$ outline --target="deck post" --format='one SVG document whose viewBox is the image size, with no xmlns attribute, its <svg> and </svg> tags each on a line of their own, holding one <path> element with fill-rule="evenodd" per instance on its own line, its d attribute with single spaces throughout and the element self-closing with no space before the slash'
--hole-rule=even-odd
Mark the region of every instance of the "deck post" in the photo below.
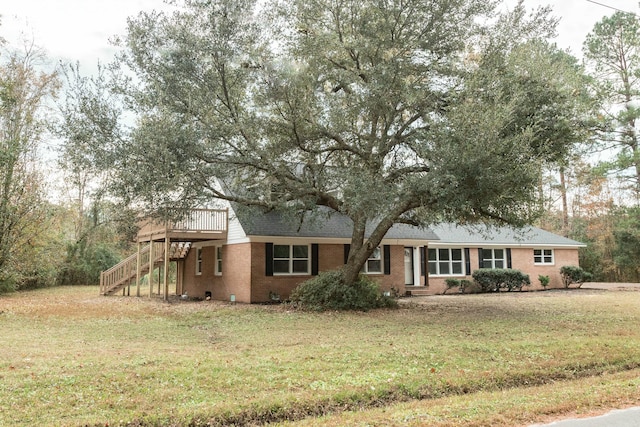
<svg viewBox="0 0 640 427">
<path fill-rule="evenodd" d="M 164 272 L 163 276 L 164 284 L 164 301 L 168 301 L 169 288 L 168 287 L 169 268 L 169 264 L 170 260 L 169 261 L 170 240 L 167 233 L 165 237 L 164 256 Z"/>
<path fill-rule="evenodd" d="M 149 278 L 148 283 L 149 281 L 149 298 L 153 297 L 152 296 L 153 288 L 153 267 L 155 254 L 154 253 L 154 244 L 153 240 L 150 240 L 149 257 L 149 272 L 148 274 Z"/>
<path fill-rule="evenodd" d="M 137 248 L 136 269 L 136 296 L 140 298 L 140 291 L 141 269 L 141 244 L 138 240 L 137 244 Z"/>
</svg>

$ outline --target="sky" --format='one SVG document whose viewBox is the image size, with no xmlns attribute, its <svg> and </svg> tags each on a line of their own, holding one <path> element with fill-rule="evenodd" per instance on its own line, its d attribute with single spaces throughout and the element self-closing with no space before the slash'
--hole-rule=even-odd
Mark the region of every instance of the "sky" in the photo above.
<svg viewBox="0 0 640 427">
<path fill-rule="evenodd" d="M 74 62 L 79 61 L 82 67 L 94 67 L 98 61 L 105 63 L 109 62 L 115 50 L 109 43 L 109 39 L 115 35 L 124 33 L 127 17 L 136 15 L 139 11 L 156 9 L 166 7 L 161 0 L 0 0 L 0 36 L 6 39 L 14 46 L 20 46 L 21 37 L 34 41 L 36 45 L 43 48 L 52 61 Z M 535 8 L 542 5 L 551 5 L 556 15 L 561 18 L 556 41 L 561 48 L 570 49 L 573 54 L 580 57 L 582 43 L 586 35 L 603 16 L 611 14 L 615 11 L 607 6 L 640 14 L 639 2 L 635 0 L 599 0 L 595 1 L 583 0 L 525 0 L 526 8 Z M 502 0 L 502 8 L 512 8 L 518 0 Z"/>
</svg>

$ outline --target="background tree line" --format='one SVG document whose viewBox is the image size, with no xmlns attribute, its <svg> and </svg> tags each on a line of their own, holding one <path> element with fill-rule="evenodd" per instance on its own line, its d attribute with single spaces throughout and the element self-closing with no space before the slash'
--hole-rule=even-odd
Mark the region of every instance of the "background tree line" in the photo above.
<svg viewBox="0 0 640 427">
<path fill-rule="evenodd" d="M 376 239 L 395 223 L 427 224 L 439 220 L 531 223 L 589 244 L 581 252 L 581 265 L 599 280 L 640 281 L 640 158 L 636 118 L 640 112 L 639 23 L 636 15 L 618 12 L 598 23 L 584 42 L 584 62 L 548 43 L 556 24 L 547 8 L 529 12 L 522 6 L 497 17 L 490 1 L 451 0 L 435 2 L 389 2 L 385 9 L 375 2 L 345 2 L 342 8 L 327 2 L 293 2 L 270 9 L 270 27 L 259 27 L 250 18 L 255 12 L 254 1 L 185 2 L 181 16 L 144 12 L 130 22 L 119 57 L 93 77 L 82 77 L 78 63 L 48 70 L 36 47 L 26 51 L 3 45 L 0 64 L 0 291 L 58 284 L 97 283 L 99 273 L 126 254 L 135 223 L 131 206 L 150 206 L 154 214 L 168 214 L 218 196 L 254 207 L 302 212 L 321 205 L 350 216 L 354 223 L 350 269 L 342 278 L 351 281 L 371 249 L 363 238 L 364 224 L 376 220 Z M 222 194 L 210 178 L 222 176 L 244 193 Z M 55 198 L 47 174 L 54 172 L 65 178 Z M 131 109 L 136 114 L 133 123 L 125 118 Z M 56 153 L 44 152 L 56 140 Z"/>
</svg>

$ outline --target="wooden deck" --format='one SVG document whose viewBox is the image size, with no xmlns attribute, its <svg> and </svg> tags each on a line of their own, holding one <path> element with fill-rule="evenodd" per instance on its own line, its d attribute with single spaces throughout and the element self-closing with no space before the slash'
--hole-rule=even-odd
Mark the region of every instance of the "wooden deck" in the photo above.
<svg viewBox="0 0 640 427">
<path fill-rule="evenodd" d="M 170 223 L 159 223 L 156 221 L 147 221 L 142 224 L 137 236 L 137 242 L 161 241 L 167 239 L 174 241 L 193 241 L 226 239 L 228 228 L 228 209 L 194 209 L 182 220 Z"/>
<path fill-rule="evenodd" d="M 228 209 L 194 209 L 181 221 L 161 223 L 152 220 L 145 221 L 141 226 L 137 236 L 138 251 L 111 268 L 101 273 L 100 280 L 100 293 L 104 295 L 112 294 L 133 284 L 137 287 L 136 294 L 140 294 L 139 284 L 143 274 L 153 271 L 155 266 L 163 265 L 165 290 L 163 298 L 168 299 L 168 262 L 183 259 L 187 255 L 191 246 L 190 242 L 209 240 L 226 240 L 228 228 Z M 153 275 L 149 275 L 149 287 L 151 296 Z"/>
</svg>

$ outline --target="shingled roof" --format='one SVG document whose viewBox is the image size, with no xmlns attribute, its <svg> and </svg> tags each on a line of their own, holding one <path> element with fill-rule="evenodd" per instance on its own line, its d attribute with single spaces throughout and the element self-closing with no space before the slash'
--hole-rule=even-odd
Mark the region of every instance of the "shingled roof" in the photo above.
<svg viewBox="0 0 640 427">
<path fill-rule="evenodd" d="M 511 246 L 532 246 L 577 247 L 582 247 L 587 246 L 580 242 L 534 227 L 517 228 L 506 226 L 489 226 L 480 224 L 474 225 L 463 226 L 450 223 L 435 224 L 431 228 L 440 239 L 438 243 L 443 244 L 445 243 L 461 245 L 465 244 L 475 246 L 485 244 Z"/>
<path fill-rule="evenodd" d="M 507 226 L 491 226 L 479 224 L 464 226 L 448 223 L 442 223 L 423 228 L 402 224 L 395 224 L 386 235 L 384 239 L 418 240 L 436 243 L 440 246 L 445 244 L 478 246 L 483 245 L 526 246 L 582 247 L 587 245 L 535 227 L 515 228 Z M 301 218 L 276 211 L 264 212 L 252 209 L 240 208 L 234 210 L 247 236 L 327 238 L 350 239 L 353 227 L 353 221 L 345 215 L 325 209 L 313 214 L 306 214 Z M 369 237 L 372 230 L 368 227 L 364 236 Z"/>
<path fill-rule="evenodd" d="M 242 210 L 236 212 L 245 232 L 249 236 L 313 237 L 322 238 L 351 238 L 354 223 L 347 216 L 333 211 L 323 210 L 316 214 L 307 214 L 302 219 L 292 216 L 288 217 L 279 212 L 273 211 L 264 213 L 255 211 L 251 214 Z M 384 238 L 388 239 L 425 240 L 431 241 L 438 240 L 438 236 L 431 230 L 427 228 L 421 228 L 404 224 L 395 224 Z M 370 235 L 372 229 L 368 226 L 365 233 L 366 238 Z"/>
</svg>

